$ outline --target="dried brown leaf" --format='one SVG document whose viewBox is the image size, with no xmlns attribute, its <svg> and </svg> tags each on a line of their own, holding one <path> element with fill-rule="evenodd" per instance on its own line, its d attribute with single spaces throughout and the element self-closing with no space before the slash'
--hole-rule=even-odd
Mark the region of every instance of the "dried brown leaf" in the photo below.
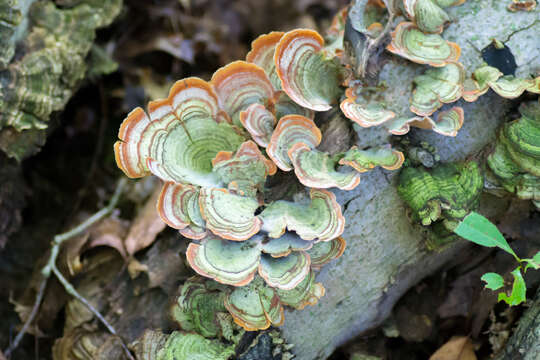
<svg viewBox="0 0 540 360">
<path fill-rule="evenodd" d="M 124 244 L 128 254 L 133 255 L 138 251 L 147 247 L 155 241 L 156 237 L 166 226 L 159 216 L 155 208 L 160 192 L 160 186 L 158 186 L 137 215 L 130 229 Z"/>
<path fill-rule="evenodd" d="M 464 336 L 454 336 L 431 356 L 428 360 L 476 360 L 477 358 L 474 352 L 473 345 L 469 338 Z"/>
</svg>

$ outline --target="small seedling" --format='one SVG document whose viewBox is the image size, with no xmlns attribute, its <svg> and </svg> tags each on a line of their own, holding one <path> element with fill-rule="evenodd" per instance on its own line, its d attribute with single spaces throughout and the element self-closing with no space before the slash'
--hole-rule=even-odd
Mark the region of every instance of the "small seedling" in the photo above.
<svg viewBox="0 0 540 360">
<path fill-rule="evenodd" d="M 540 269 L 540 251 L 532 258 L 522 259 L 517 256 L 501 233 L 493 223 L 483 216 L 475 212 L 472 212 L 464 218 L 455 229 L 454 232 L 465 239 L 480 245 L 488 247 L 497 247 L 505 251 L 513 256 L 517 260 L 519 264 L 511 273 L 514 279 L 510 296 L 503 292 L 499 293 L 498 300 L 504 301 L 511 306 L 519 305 L 526 300 L 526 285 L 523 276 L 529 268 Z M 501 289 L 504 285 L 504 278 L 499 274 L 491 272 L 483 275 L 480 279 L 485 282 L 485 287 L 493 291 Z"/>
</svg>

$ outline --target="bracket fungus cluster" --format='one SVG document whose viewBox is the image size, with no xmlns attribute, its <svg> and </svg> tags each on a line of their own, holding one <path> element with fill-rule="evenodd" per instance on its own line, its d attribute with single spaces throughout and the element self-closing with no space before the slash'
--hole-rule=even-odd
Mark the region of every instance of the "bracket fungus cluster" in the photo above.
<svg viewBox="0 0 540 360">
<path fill-rule="evenodd" d="M 416 77 L 413 82 L 415 86 L 410 103 L 410 111 L 414 114 L 407 114 L 396 110 L 385 104 L 364 99 L 363 92 L 365 85 L 360 81 L 352 81 L 345 94 L 346 98 L 340 105 L 344 115 L 362 127 L 382 126 L 394 135 L 403 135 L 409 132 L 411 126 L 423 129 L 430 129 L 445 136 L 456 136 L 464 121 L 464 113 L 462 108 L 458 106 L 441 109 L 445 104 L 454 103 L 462 97 L 466 73 L 462 65 L 458 62 L 461 51 L 457 44 L 447 41 L 440 36 L 450 19 L 444 8 L 462 4 L 464 0 L 404 0 L 390 1 L 378 1 L 376 5 L 369 1 L 364 5 L 386 10 L 387 29 L 395 15 L 401 14 L 410 21 L 401 21 L 391 34 L 391 42 L 385 48 L 389 52 L 413 62 L 430 66 L 422 75 Z M 379 21 L 384 18 L 384 11 L 379 11 L 379 15 L 375 17 L 364 16 L 361 22 L 364 29 L 379 29 L 375 31 L 362 31 L 372 42 L 376 42 L 384 36 L 383 27 Z M 437 112 L 436 116 L 432 117 Z"/>
<path fill-rule="evenodd" d="M 344 230 L 345 220 L 331 188 L 350 190 L 359 185 L 361 173 L 379 166 L 391 170 L 398 169 L 404 161 L 403 154 L 387 146 L 364 150 L 353 147 L 344 152 L 330 154 L 318 149 L 323 135 L 314 120 L 315 112 L 328 110 L 340 99 L 345 70 L 335 55 L 340 51 L 326 49 L 322 38 L 316 31 L 300 29 L 286 33 L 274 32 L 260 37 L 254 41 L 245 61 L 236 61 L 218 70 L 209 82 L 194 77 L 176 81 L 166 99 L 151 101 L 145 111 L 139 107 L 129 113 L 119 129 L 119 140 L 114 147 L 117 164 L 129 178 L 139 178 L 153 173 L 164 182 L 156 209 L 163 221 L 191 240 L 186 252 L 187 261 L 198 274 L 222 284 L 218 300 L 238 325 L 247 330 L 265 329 L 271 325 L 280 325 L 284 320 L 284 305 L 299 309 L 315 304 L 324 294 L 324 287 L 315 281 L 315 271 L 342 254 L 346 245 L 340 236 Z M 293 171 L 299 183 L 292 188 L 307 188 L 281 197 L 270 196 L 267 178 L 278 174 Z M 335 38 L 344 35 L 337 21 Z M 184 322 L 180 324 L 185 330 L 191 327 Z M 197 329 L 202 334 L 215 330 Z"/>
<path fill-rule="evenodd" d="M 403 153 L 387 145 L 361 149 L 355 146 L 331 153 L 321 148 L 323 134 L 319 127 L 325 117 L 316 115 L 338 105 L 345 117 L 364 128 L 381 126 L 394 135 L 405 135 L 413 127 L 428 129 L 446 136 L 456 136 L 464 121 L 464 110 L 454 104 L 459 100 L 473 101 L 490 88 L 506 97 L 513 98 L 526 91 L 539 93 L 540 79 L 523 79 L 507 76 L 487 65 L 476 70 L 470 79 L 460 62 L 460 46 L 444 39 L 441 34 L 450 19 L 444 8 L 461 4 L 464 0 L 360 0 L 361 22 L 352 27 L 366 37 L 364 55 L 368 56 L 390 36 L 392 41 L 384 48 L 390 53 L 427 67 L 422 75 L 416 76 L 408 113 L 365 97 L 369 82 L 360 70 L 360 79 L 354 80 L 343 41 L 347 16 L 359 16 L 344 10 L 337 14 L 326 40 L 314 30 L 300 29 L 263 35 L 254 41 L 245 61 L 236 61 L 216 71 L 209 82 L 194 77 L 180 80 L 174 84 L 167 99 L 150 101 L 147 112 L 140 108 L 133 110 L 121 125 L 115 151 L 117 164 L 128 177 L 137 178 L 152 174 L 165 181 L 156 209 L 164 221 L 191 241 L 186 252 L 188 264 L 200 275 L 220 283 L 220 314 L 225 309 L 244 330 L 264 329 L 284 322 L 284 305 L 299 309 L 315 304 L 324 293 L 324 287 L 315 281 L 315 271 L 344 252 L 345 242 L 340 236 L 344 230 L 345 220 L 335 196 L 329 189 L 352 190 L 360 184 L 361 173 L 380 167 L 389 170 L 399 169 L 405 161 Z M 400 193 L 423 225 L 440 224 L 448 232 L 469 211 L 476 206 L 483 176 L 475 162 L 443 165 L 430 169 L 409 165 L 401 175 Z M 394 18 L 400 14 L 405 18 L 391 33 Z M 287 185 L 277 192 L 271 189 L 282 179 Z M 294 174 L 298 183 L 293 184 L 287 173 Z"/>
</svg>

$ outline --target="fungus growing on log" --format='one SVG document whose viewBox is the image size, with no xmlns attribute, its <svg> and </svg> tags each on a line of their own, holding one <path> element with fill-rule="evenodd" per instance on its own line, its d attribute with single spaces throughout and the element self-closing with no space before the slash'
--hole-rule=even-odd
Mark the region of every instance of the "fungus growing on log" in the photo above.
<svg viewBox="0 0 540 360">
<path fill-rule="evenodd" d="M 267 328 L 271 325 L 278 326 L 282 325 L 284 321 L 284 310 L 274 289 L 266 287 L 261 278 L 257 278 L 247 286 L 237 288 L 225 298 L 225 306 L 232 316 L 236 324 L 248 331 L 252 331 Z"/>
<path fill-rule="evenodd" d="M 345 250 L 346 246 L 346 243 L 344 239 L 340 237 L 338 237 L 330 241 L 322 242 L 318 242 L 314 244 L 312 248 L 307 251 L 311 259 L 311 268 L 317 270 L 321 268 L 326 264 L 337 258 L 341 256 Z"/>
<path fill-rule="evenodd" d="M 275 116 L 261 104 L 256 103 L 251 105 L 245 110 L 240 113 L 240 120 L 245 129 L 249 132 L 254 141 L 260 146 L 266 148 L 268 145 L 277 121 Z"/>
<path fill-rule="evenodd" d="M 296 143 L 303 143 L 312 148 L 318 146 L 322 138 L 321 132 L 312 120 L 300 115 L 287 115 L 280 119 L 273 133 L 269 144 L 267 148 L 268 155 L 281 170 L 288 171 L 292 170 L 292 164 L 289 158 L 288 153 L 289 149 Z"/>
<path fill-rule="evenodd" d="M 460 56 L 461 51 L 458 45 L 455 43 L 445 41 L 439 34 L 424 34 L 414 23 L 408 22 L 401 22 L 392 33 L 392 42 L 387 46 L 387 50 L 395 54 L 417 63 L 422 64 L 427 64 L 436 67 L 441 67 L 446 65 L 451 62 L 457 62 Z"/>
<path fill-rule="evenodd" d="M 283 36 L 285 32 L 275 32 L 275 31 L 260 36 L 251 43 L 251 49 L 246 56 L 246 61 L 257 65 L 264 69 L 272 84 L 275 90 L 281 90 L 281 82 L 277 74 L 274 59 L 274 55 L 275 49 L 280 40 Z"/>
<path fill-rule="evenodd" d="M 188 78 L 175 83 L 171 90 L 168 99 L 153 101 L 148 104 L 149 116 L 140 108 L 133 110 L 123 122 L 119 132 L 120 141 L 115 143 L 115 154 L 117 163 L 127 176 L 134 178 L 145 176 L 150 172 L 166 181 L 204 186 L 219 186 L 219 180 L 212 170 L 211 161 L 219 151 L 235 151 L 244 140 L 230 124 L 217 122 L 218 106 L 217 97 L 208 83 L 196 78 Z"/>
<path fill-rule="evenodd" d="M 499 133 L 498 139 L 493 153 L 488 156 L 487 163 L 491 171 L 488 178 L 490 182 L 503 187 L 507 191 L 522 199 L 531 199 L 537 207 L 540 207 L 540 102 L 523 103 L 520 107 L 521 118 L 505 124 Z"/>
<path fill-rule="evenodd" d="M 417 167 L 405 167 L 400 175 L 398 190 L 399 194 L 412 210 L 413 218 L 425 226 L 439 221 L 450 233 L 461 219 L 477 206 L 483 186 L 483 177 L 477 162 L 472 162 L 443 164 L 437 165 L 432 169 L 428 169 L 421 166 Z"/>
<path fill-rule="evenodd" d="M 277 169 L 276 165 L 270 160 L 265 157 L 253 141 L 245 141 L 234 155 L 230 152 L 219 152 L 212 161 L 213 167 L 213 171 L 218 174 L 222 182 L 228 185 L 228 189 L 240 195 L 250 197 L 256 197 L 258 191 L 262 189 L 267 176 L 276 174 Z"/>
<path fill-rule="evenodd" d="M 229 115 L 235 125 L 241 126 L 240 117 L 240 111 L 247 109 L 248 106 L 254 103 L 267 105 L 273 102 L 274 94 L 274 89 L 264 70 L 258 66 L 254 64 L 242 61 L 235 61 L 217 70 L 212 77 L 211 82 L 219 99 L 220 105 L 223 111 Z"/>
<path fill-rule="evenodd" d="M 353 190 L 360 182 L 360 175 L 355 171 L 339 171 L 336 169 L 342 155 L 338 154 L 334 156 L 312 149 L 304 143 L 298 142 L 289 149 L 288 154 L 294 168 L 296 176 L 301 183 L 306 186 L 316 188 L 325 188 L 336 187 L 342 190 Z"/>
<path fill-rule="evenodd" d="M 420 30 L 426 33 L 440 33 L 443 31 L 444 27 L 450 20 L 448 14 L 433 0 L 403 0 L 403 5 L 407 17 L 417 25 Z"/>
<path fill-rule="evenodd" d="M 526 91 L 538 94 L 540 93 L 540 76 L 533 79 L 527 79 L 517 78 L 512 75 L 503 76 L 503 73 L 496 68 L 484 64 L 473 72 L 472 79 L 468 79 L 465 83 L 465 88 L 463 94 L 463 99 L 469 102 L 474 102 L 482 95 L 486 93 L 490 88 L 500 96 L 505 98 L 512 99 L 519 97 Z"/>
<path fill-rule="evenodd" d="M 404 156 L 402 152 L 393 149 L 389 147 L 381 147 L 365 150 L 360 150 L 355 146 L 348 150 L 339 161 L 340 164 L 352 167 L 358 172 L 361 173 L 371 170 L 378 165 L 387 170 L 395 170 L 400 168 L 404 161 Z"/>
<path fill-rule="evenodd" d="M 260 250 L 253 241 L 247 243 L 224 240 L 214 236 L 208 236 L 202 240 L 200 245 L 193 243 L 189 244 L 186 254 L 187 259 L 191 267 L 199 274 L 213 279 L 223 284 L 238 286 L 242 286 L 252 282 L 258 267 L 260 259 Z"/>
<path fill-rule="evenodd" d="M 268 233 L 270 237 L 276 238 L 282 236 L 287 228 L 290 231 L 295 231 L 302 239 L 307 240 L 329 241 L 339 236 L 343 233 L 345 223 L 345 219 L 342 215 L 340 206 L 337 202 L 334 194 L 328 191 L 319 189 L 311 189 L 310 194 L 311 201 L 306 204 L 297 203 L 280 200 L 271 204 L 263 210 L 259 217 L 262 221 L 262 230 Z"/>
<path fill-rule="evenodd" d="M 282 85 L 282 89 L 287 93 L 290 98 L 303 107 L 317 111 L 324 111 L 329 110 L 340 95 L 341 72 L 339 66 L 330 59 L 325 59 L 322 52 L 324 40 L 316 31 L 304 29 L 297 29 L 286 33 L 280 40 L 276 48 L 274 57 L 276 70 Z"/>
<path fill-rule="evenodd" d="M 459 63 L 448 63 L 445 67 L 435 68 L 428 69 L 424 74 L 414 78 L 414 83 L 416 86 L 413 92 L 410 109 L 414 113 L 420 116 L 430 116 L 441 107 L 445 104 L 454 102 L 460 99 L 462 95 L 465 78 L 465 68 Z"/>
<path fill-rule="evenodd" d="M 199 204 L 202 216 L 206 221 L 206 227 L 216 235 L 224 239 L 239 241 L 247 240 L 258 232 L 261 226 L 261 221 L 255 216 L 255 212 L 259 205 L 258 201 L 255 198 L 234 194 L 225 189 L 217 188 L 201 188 L 199 198 Z"/>
</svg>

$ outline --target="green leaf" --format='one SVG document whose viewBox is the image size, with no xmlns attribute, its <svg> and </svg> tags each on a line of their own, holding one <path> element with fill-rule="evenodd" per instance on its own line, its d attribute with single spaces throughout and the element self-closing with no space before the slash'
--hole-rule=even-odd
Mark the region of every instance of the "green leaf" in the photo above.
<svg viewBox="0 0 540 360">
<path fill-rule="evenodd" d="M 525 267 L 525 271 L 530 268 L 533 268 L 537 270 L 540 269 L 540 251 L 531 259 L 523 259 L 523 261 L 527 263 Z"/>
<path fill-rule="evenodd" d="M 515 306 L 518 305 L 526 300 L 526 285 L 520 270 L 520 266 L 510 273 L 514 276 L 514 280 L 510 296 L 503 292 L 499 294 L 498 299 L 499 301 L 503 300 L 504 301 L 511 306 Z"/>
<path fill-rule="evenodd" d="M 480 245 L 488 247 L 498 247 L 514 256 L 517 259 L 519 259 L 495 225 L 483 216 L 475 212 L 472 212 L 464 218 L 455 229 L 454 232 L 465 239 Z"/>
<path fill-rule="evenodd" d="M 496 273 L 487 273 L 482 276 L 481 279 L 482 281 L 486 282 L 485 287 L 492 290 L 497 290 L 504 286 L 504 280 L 502 276 Z"/>
</svg>

